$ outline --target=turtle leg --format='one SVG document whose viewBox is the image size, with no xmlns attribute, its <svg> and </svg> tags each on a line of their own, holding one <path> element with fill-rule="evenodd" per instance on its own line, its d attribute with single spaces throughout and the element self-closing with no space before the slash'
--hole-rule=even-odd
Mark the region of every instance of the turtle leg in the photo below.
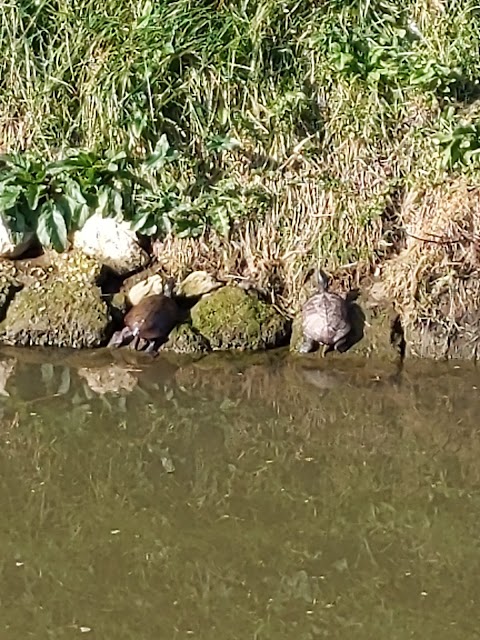
<svg viewBox="0 0 480 640">
<path fill-rule="evenodd" d="M 124 327 L 123 329 L 114 333 L 107 346 L 107 347 L 112 348 L 110 347 L 116 348 L 129 343 L 132 337 L 132 332 L 128 327 Z"/>
<path fill-rule="evenodd" d="M 316 346 L 316 342 L 313 340 L 305 336 L 303 336 L 303 340 L 302 342 L 298 348 L 298 352 L 301 353 L 308 353 L 314 350 Z"/>
<path fill-rule="evenodd" d="M 119 347 L 122 343 L 123 342 L 122 337 L 122 331 L 116 331 L 112 336 L 107 345 L 108 348 L 112 348 Z"/>
<path fill-rule="evenodd" d="M 166 341 L 164 337 L 160 338 L 158 338 L 154 340 L 152 340 L 148 350 L 150 354 L 151 353 L 156 356 L 159 354 L 159 351 L 162 346 Z"/>
<path fill-rule="evenodd" d="M 333 348 L 340 353 L 344 353 L 351 346 L 348 337 L 348 333 L 347 336 L 345 336 L 335 343 L 334 347 L 332 347 L 333 350 Z"/>
<path fill-rule="evenodd" d="M 332 345 L 324 345 L 322 356 L 323 357 L 325 357 L 329 352 L 333 351 L 335 347 Z"/>
<path fill-rule="evenodd" d="M 135 350 L 137 350 L 139 343 L 139 341 L 140 339 L 138 335 L 133 335 L 132 333 L 132 339 L 129 344 L 130 349 Z"/>
<path fill-rule="evenodd" d="M 136 335 L 133 340 L 132 345 L 131 343 L 131 348 L 137 351 L 142 351 L 146 349 L 144 348 L 148 345 L 149 341 L 140 337 L 139 335 Z"/>
<path fill-rule="evenodd" d="M 156 341 L 154 340 L 149 340 L 145 349 L 145 353 L 152 353 L 156 351 Z"/>
</svg>

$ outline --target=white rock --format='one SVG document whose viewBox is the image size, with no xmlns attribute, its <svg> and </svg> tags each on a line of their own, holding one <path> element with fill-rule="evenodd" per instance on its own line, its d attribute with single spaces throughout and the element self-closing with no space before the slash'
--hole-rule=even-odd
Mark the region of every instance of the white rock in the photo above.
<svg viewBox="0 0 480 640">
<path fill-rule="evenodd" d="M 178 288 L 179 295 L 182 295 L 186 297 L 199 297 L 219 288 L 223 286 L 222 283 L 218 282 L 214 277 L 205 271 L 194 271 L 189 274 L 180 284 Z"/>
<path fill-rule="evenodd" d="M 128 292 L 128 299 L 133 306 L 137 305 L 144 298 L 150 295 L 163 293 L 163 279 L 158 275 L 154 275 L 146 279 L 135 284 Z"/>
<path fill-rule="evenodd" d="M 112 218 L 104 218 L 99 214 L 94 214 L 85 224 L 82 229 L 76 232 L 73 239 L 73 246 L 81 250 L 86 254 L 95 258 L 119 274 L 123 275 L 146 265 L 149 259 L 147 254 L 140 246 L 136 235 L 127 222 L 119 222 Z"/>
<path fill-rule="evenodd" d="M 14 242 L 13 235 L 9 227 L 5 216 L 0 211 L 0 257 L 9 258 L 16 258 L 23 254 L 31 245 L 34 239 L 35 235 L 33 232 L 26 232 L 22 234 L 19 242 Z"/>
</svg>

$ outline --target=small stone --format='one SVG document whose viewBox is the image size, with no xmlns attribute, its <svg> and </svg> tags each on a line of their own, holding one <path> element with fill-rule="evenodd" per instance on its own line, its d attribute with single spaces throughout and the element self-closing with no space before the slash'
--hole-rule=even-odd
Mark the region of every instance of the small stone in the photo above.
<svg viewBox="0 0 480 640">
<path fill-rule="evenodd" d="M 139 304 L 141 300 L 147 296 L 161 294 L 163 291 L 163 281 L 160 275 L 154 275 L 135 284 L 128 292 L 128 298 L 132 306 Z"/>
<path fill-rule="evenodd" d="M 217 281 L 214 277 L 205 271 L 194 271 L 187 276 L 178 286 L 178 294 L 187 298 L 196 298 L 211 292 L 222 287 L 221 283 Z"/>
</svg>

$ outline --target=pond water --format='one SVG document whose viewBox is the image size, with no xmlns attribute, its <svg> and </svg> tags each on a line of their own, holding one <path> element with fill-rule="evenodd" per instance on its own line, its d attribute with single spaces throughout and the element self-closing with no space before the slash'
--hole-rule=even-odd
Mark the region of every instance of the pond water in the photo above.
<svg viewBox="0 0 480 640">
<path fill-rule="evenodd" d="M 480 561 L 480 377 L 474 365 L 409 361 L 400 373 L 391 364 L 339 356 L 292 358 L 283 353 L 239 357 L 212 355 L 197 361 L 163 357 L 153 360 L 120 350 L 114 354 L 8 350 L 0 354 L 0 495 L 1 523 L 0 638 L 5 639 L 85 637 L 140 640 L 193 638 L 235 640 L 339 638 L 396 640 L 407 638 L 466 639 L 479 637 Z"/>
</svg>

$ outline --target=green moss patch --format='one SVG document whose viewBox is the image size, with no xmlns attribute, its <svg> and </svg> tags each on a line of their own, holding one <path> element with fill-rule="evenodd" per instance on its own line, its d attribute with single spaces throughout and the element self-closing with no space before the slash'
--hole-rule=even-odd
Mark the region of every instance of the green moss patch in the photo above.
<svg viewBox="0 0 480 640">
<path fill-rule="evenodd" d="M 173 329 L 170 334 L 168 340 L 162 348 L 162 350 L 171 351 L 177 353 L 183 354 L 204 353 L 209 351 L 210 347 L 207 339 L 188 323 L 182 323 Z"/>
<path fill-rule="evenodd" d="M 192 326 L 208 339 L 212 349 L 219 350 L 226 349 L 253 350 L 270 348 L 284 344 L 288 339 L 290 331 L 290 321 L 282 316 L 275 308 L 241 289 L 236 287 L 224 287 L 211 295 L 200 300 L 191 310 Z"/>
</svg>

